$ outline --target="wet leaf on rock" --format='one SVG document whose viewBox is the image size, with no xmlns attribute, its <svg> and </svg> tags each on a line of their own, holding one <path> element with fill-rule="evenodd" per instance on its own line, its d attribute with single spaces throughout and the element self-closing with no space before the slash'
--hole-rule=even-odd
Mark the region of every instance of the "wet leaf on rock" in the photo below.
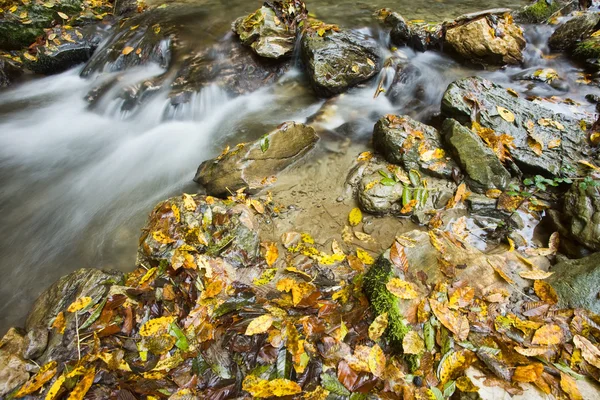
<svg viewBox="0 0 600 400">
<path fill-rule="evenodd" d="M 546 282 L 542 280 L 535 280 L 534 283 L 534 290 L 537 296 L 543 301 L 549 304 L 553 305 L 558 303 L 558 296 L 556 292 L 551 285 Z"/>
<path fill-rule="evenodd" d="M 515 115 L 509 110 L 503 107 L 499 106 L 496 106 L 497 110 L 500 116 L 506 121 L 510 123 L 514 122 L 515 120 Z"/>
<path fill-rule="evenodd" d="M 389 313 L 385 312 L 376 317 L 369 327 L 368 334 L 371 340 L 376 342 L 383 334 L 387 328 L 389 322 L 388 318 L 388 314 Z"/>
<path fill-rule="evenodd" d="M 399 278 L 391 278 L 386 284 L 387 290 L 395 296 L 399 298 L 408 300 L 417 298 L 418 294 L 415 289 L 415 286 L 411 283 L 403 280 Z"/>
<path fill-rule="evenodd" d="M 130 46 L 125 47 L 122 51 L 122 54 L 125 55 L 127 55 L 133 52 L 134 50 L 134 48 Z"/>
<path fill-rule="evenodd" d="M 561 343 L 563 339 L 563 334 L 561 329 L 558 325 L 554 324 L 547 324 L 538 329 L 535 333 L 531 342 L 535 345 L 550 346 L 557 345 Z"/>
<path fill-rule="evenodd" d="M 89 306 L 92 301 L 92 297 L 82 297 L 71 303 L 67 309 L 68 312 L 76 312 L 81 310 Z"/>
<path fill-rule="evenodd" d="M 353 208 L 350 212 L 348 218 L 349 224 L 352 226 L 356 226 L 362 222 L 362 218 L 363 218 L 361 210 L 358 208 Z"/>
<path fill-rule="evenodd" d="M 23 397 L 31 394 L 35 392 L 40 389 L 43 385 L 55 376 L 57 372 L 57 361 L 52 361 L 42 367 L 41 367 L 37 374 L 36 374 L 28 381 L 23 385 L 15 395 L 16 398 Z"/>
</svg>

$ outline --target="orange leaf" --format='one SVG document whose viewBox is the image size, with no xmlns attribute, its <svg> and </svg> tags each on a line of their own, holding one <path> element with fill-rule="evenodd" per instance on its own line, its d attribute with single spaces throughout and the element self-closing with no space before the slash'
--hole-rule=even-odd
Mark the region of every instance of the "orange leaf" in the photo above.
<svg viewBox="0 0 600 400">
<path fill-rule="evenodd" d="M 408 262 L 404 247 L 395 240 L 390 250 L 390 259 L 394 265 L 406 273 L 408 270 L 409 265 Z"/>
<path fill-rule="evenodd" d="M 21 387 L 14 397 L 19 398 L 33 393 L 40 389 L 44 384 L 54 377 L 57 371 L 57 361 L 52 361 L 42 367 L 34 376 Z"/>
<path fill-rule="evenodd" d="M 433 299 L 429 299 L 430 305 L 435 315 L 442 324 L 457 336 L 458 339 L 462 341 L 466 340 L 470 331 L 469 323 L 466 317 L 455 311 L 450 310 L 447 306 Z"/>
<path fill-rule="evenodd" d="M 549 304 L 553 305 L 558 303 L 558 296 L 556 292 L 551 285 L 544 281 L 540 280 L 536 280 L 534 283 L 534 290 L 537 296 L 543 301 Z"/>
<path fill-rule="evenodd" d="M 560 344 L 563 339 L 563 334 L 561 328 L 557 325 L 553 324 L 549 324 L 543 326 L 536 331 L 532 340 L 532 343 L 536 345 L 548 346 Z"/>
<path fill-rule="evenodd" d="M 519 366 L 516 368 L 512 378 L 516 382 L 524 382 L 526 383 L 533 382 L 540 378 L 544 370 L 543 364 L 539 363 L 534 363 L 534 364 L 523 366 Z"/>
</svg>

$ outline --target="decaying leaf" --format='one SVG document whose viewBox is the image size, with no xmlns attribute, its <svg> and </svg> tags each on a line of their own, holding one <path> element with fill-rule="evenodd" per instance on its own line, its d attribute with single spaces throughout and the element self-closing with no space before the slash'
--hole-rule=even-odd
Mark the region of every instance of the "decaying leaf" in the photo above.
<svg viewBox="0 0 600 400">
<path fill-rule="evenodd" d="M 57 371 L 57 367 L 58 365 L 56 361 L 52 361 L 40 368 L 37 374 L 36 374 L 19 389 L 15 396 L 17 398 L 32 394 L 38 390 L 47 382 L 54 377 Z"/>
<path fill-rule="evenodd" d="M 65 330 L 66 326 L 66 320 L 63 312 L 62 311 L 57 314 L 57 315 L 51 326 L 52 328 L 56 329 L 58 333 L 63 334 Z"/>
<path fill-rule="evenodd" d="M 264 314 L 252 320 L 247 327 L 245 334 L 246 335 L 250 336 L 267 332 L 272 325 L 274 319 L 271 314 Z"/>
<path fill-rule="evenodd" d="M 95 367 L 91 367 L 86 369 L 84 375 L 73 389 L 69 395 L 68 400 L 82 400 L 85 396 L 90 388 L 94 380 L 96 373 Z"/>
<path fill-rule="evenodd" d="M 584 337 L 580 335 L 575 335 L 573 339 L 574 344 L 577 348 L 581 350 L 581 354 L 586 361 L 597 368 L 600 368 L 600 351 L 594 344 Z"/>
<path fill-rule="evenodd" d="M 387 328 L 389 323 L 388 318 L 388 314 L 389 313 L 385 312 L 376 317 L 369 327 L 368 333 L 370 339 L 376 342 L 383 334 Z"/>
<path fill-rule="evenodd" d="M 175 317 L 171 316 L 167 317 L 161 317 L 149 320 L 141 326 L 139 333 L 141 337 L 157 336 L 164 333 L 168 332 L 170 325 L 175 321 Z"/>
<path fill-rule="evenodd" d="M 351 210 L 348 217 L 348 221 L 351 226 L 356 226 L 362 222 L 362 217 L 363 219 L 362 213 L 360 209 L 356 207 Z"/>
<path fill-rule="evenodd" d="M 266 250 L 265 255 L 265 259 L 267 263 L 268 266 L 272 266 L 277 260 L 279 256 L 279 253 L 278 248 L 276 243 L 272 242 L 267 242 L 269 243 L 262 243 L 262 245 Z"/>
<path fill-rule="evenodd" d="M 398 278 L 391 278 L 386 284 L 387 290 L 397 297 L 401 299 L 414 299 L 418 297 L 418 293 L 417 293 L 413 284 Z"/>
<path fill-rule="evenodd" d="M 385 371 L 386 363 L 386 357 L 383 350 L 376 344 L 371 348 L 368 359 L 368 363 L 371 373 L 377 377 L 382 377 Z"/>
<path fill-rule="evenodd" d="M 71 303 L 67 309 L 68 312 L 76 312 L 81 310 L 89 306 L 92 301 L 92 299 L 93 298 L 85 296 L 87 297 L 82 297 Z"/>
<path fill-rule="evenodd" d="M 497 110 L 500 116 L 506 121 L 511 123 L 515 121 L 515 117 L 513 113 L 509 110 L 503 107 L 499 106 L 497 106 Z"/>
<path fill-rule="evenodd" d="M 404 247 L 399 242 L 395 240 L 390 250 L 390 259 L 395 266 L 404 272 L 408 272 L 409 265 L 408 262 Z"/>
<path fill-rule="evenodd" d="M 133 52 L 134 50 L 134 48 L 130 46 L 125 47 L 122 51 L 122 54 L 125 55 L 127 55 Z"/>
<path fill-rule="evenodd" d="M 551 285 L 544 281 L 540 280 L 536 280 L 534 283 L 534 290 L 537 296 L 543 301 L 549 304 L 553 305 L 558 303 L 558 296 L 556 292 Z"/>
<path fill-rule="evenodd" d="M 563 338 L 563 334 L 561 328 L 557 325 L 553 324 L 549 324 L 543 326 L 536 331 L 531 342 L 535 345 L 548 346 L 557 345 L 562 342 Z"/>
<path fill-rule="evenodd" d="M 364 264 L 368 265 L 372 265 L 375 261 L 373 257 L 366 251 L 362 249 L 358 248 L 356 250 L 356 254 L 359 260 L 363 262 Z"/>
<path fill-rule="evenodd" d="M 533 364 L 522 366 L 517 366 L 512 377 L 513 381 L 518 382 L 522 382 L 526 383 L 533 382 L 537 380 L 541 377 L 544 368 L 543 364 L 539 363 L 533 363 Z"/>
<path fill-rule="evenodd" d="M 416 331 L 410 330 L 404 337 L 402 342 L 403 348 L 405 354 L 418 354 L 422 353 L 425 349 L 425 344 L 423 340 Z"/>
<path fill-rule="evenodd" d="M 466 317 L 455 311 L 450 310 L 447 306 L 433 299 L 428 299 L 433 312 L 443 325 L 456 335 L 459 340 L 463 341 L 467 339 L 470 329 L 469 323 Z"/>
<path fill-rule="evenodd" d="M 540 269 L 532 269 L 534 270 L 527 271 L 523 271 L 519 273 L 520 276 L 525 279 L 536 280 L 541 280 L 546 279 L 555 273 L 551 272 L 544 271 Z"/>
<path fill-rule="evenodd" d="M 279 378 L 269 381 L 259 378 L 253 375 L 247 375 L 244 380 L 241 388 L 246 391 L 256 398 L 281 397 L 294 395 L 302 392 L 301 387 L 296 382 L 286 379 Z"/>
<path fill-rule="evenodd" d="M 440 380 L 440 384 L 444 385 L 445 384 L 460 373 L 468 368 L 470 363 L 466 356 L 466 352 L 461 350 L 462 351 L 451 351 L 445 354 L 439 364 L 437 372 L 438 379 Z"/>
</svg>

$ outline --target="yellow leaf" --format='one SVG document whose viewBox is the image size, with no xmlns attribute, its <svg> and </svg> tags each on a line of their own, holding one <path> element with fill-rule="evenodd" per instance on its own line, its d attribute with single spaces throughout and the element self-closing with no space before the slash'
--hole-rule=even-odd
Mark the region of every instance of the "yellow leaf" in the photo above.
<svg viewBox="0 0 600 400">
<path fill-rule="evenodd" d="M 224 282 L 218 279 L 216 279 L 208 284 L 203 292 L 202 291 L 201 297 L 202 299 L 206 299 L 213 298 L 219 294 L 220 293 L 221 293 L 224 287 Z"/>
<path fill-rule="evenodd" d="M 292 396 L 302 392 L 301 387 L 295 382 L 285 379 L 275 379 L 271 381 L 264 380 L 252 375 L 247 375 L 244 380 L 242 385 L 242 389 L 250 394 L 255 398 L 281 397 L 286 396 Z"/>
<path fill-rule="evenodd" d="M 274 319 L 271 314 L 264 314 L 253 320 L 248 325 L 246 330 L 245 335 L 251 336 L 257 334 L 261 334 L 267 332 L 272 325 Z"/>
<path fill-rule="evenodd" d="M 510 123 L 514 122 L 515 118 L 514 114 L 509 110 L 503 107 L 499 106 L 497 106 L 497 110 L 500 116 L 506 121 Z"/>
<path fill-rule="evenodd" d="M 57 371 L 57 361 L 52 361 L 40 368 L 38 372 L 21 387 L 14 397 L 17 398 L 26 396 L 35 392 L 41 388 L 44 384 L 54 377 Z"/>
<path fill-rule="evenodd" d="M 544 354 L 550 350 L 549 348 L 545 347 L 529 348 L 525 348 L 517 346 L 515 346 L 514 349 L 516 352 L 527 357 L 533 357 L 540 356 Z"/>
<path fill-rule="evenodd" d="M 550 141 L 549 141 L 547 146 L 549 150 L 550 149 L 551 149 L 559 147 L 561 144 L 561 139 L 555 139 Z"/>
<path fill-rule="evenodd" d="M 575 335 L 573 339 L 575 346 L 581 350 L 583 358 L 589 363 L 597 368 L 600 368 L 600 350 L 596 346 L 583 336 L 579 335 Z"/>
<path fill-rule="evenodd" d="M 385 355 L 383 351 L 379 346 L 380 345 L 375 344 L 371 349 L 369 354 L 368 361 L 369 368 L 371 372 L 377 377 L 382 377 L 385 371 L 386 365 L 386 359 Z"/>
<path fill-rule="evenodd" d="M 502 191 L 497 189 L 490 189 L 486 191 L 485 195 L 490 198 L 497 199 L 502 193 Z"/>
<path fill-rule="evenodd" d="M 352 226 L 357 226 L 361 221 L 362 223 L 362 218 L 363 218 L 361 210 L 358 208 L 353 208 L 350 212 L 348 217 L 349 223 Z"/>
<path fill-rule="evenodd" d="M 161 317 L 149 320 L 141 326 L 139 333 L 142 337 L 157 336 L 167 332 L 171 323 L 175 322 L 175 317 L 171 316 L 169 317 Z"/>
<path fill-rule="evenodd" d="M 466 317 L 455 311 L 450 310 L 447 306 L 433 299 L 429 299 L 430 306 L 435 315 L 446 328 L 456 335 L 459 340 L 463 341 L 467 339 L 470 329 L 469 323 Z"/>
<path fill-rule="evenodd" d="M 416 331 L 411 330 L 404 336 L 402 344 L 403 348 L 405 354 L 418 354 L 422 353 L 425 349 L 424 342 Z"/>
<path fill-rule="evenodd" d="M 381 337 L 387 328 L 389 322 L 388 317 L 388 313 L 386 312 L 376 317 L 369 327 L 368 333 L 371 340 L 375 342 Z"/>
<path fill-rule="evenodd" d="M 370 242 L 375 243 L 375 241 L 372 236 L 369 235 L 362 232 L 356 231 L 354 233 L 355 235 L 360 241 L 365 242 Z"/>
<path fill-rule="evenodd" d="M 371 265 L 376 261 L 369 254 L 369 253 L 362 249 L 358 248 L 357 247 L 356 252 L 357 256 L 360 261 L 367 265 Z"/>
<path fill-rule="evenodd" d="M 128 46 L 124 48 L 122 52 L 123 55 L 127 55 L 134 51 L 134 48 L 130 46 Z"/>
<path fill-rule="evenodd" d="M 548 346 L 557 345 L 561 343 L 563 339 L 563 334 L 561 328 L 557 325 L 553 324 L 549 324 L 543 326 L 536 331 L 534 335 L 532 340 L 532 344 L 537 345 Z"/>
<path fill-rule="evenodd" d="M 359 71 L 359 67 L 358 65 L 354 65 L 352 66 L 352 70 L 354 73 L 358 73 Z"/>
<path fill-rule="evenodd" d="M 67 400 L 83 400 L 84 397 L 93 383 L 95 376 L 95 367 L 90 367 L 92 368 L 87 369 L 85 374 L 79 382 L 74 388 L 70 394 Z"/>
<path fill-rule="evenodd" d="M 65 317 L 63 312 L 62 311 L 57 314 L 57 315 L 54 321 L 53 322 L 51 327 L 57 330 L 60 334 L 64 334 L 64 333 L 66 326 L 66 322 Z"/>
<path fill-rule="evenodd" d="M 181 214 L 179 209 L 175 204 L 171 204 L 171 209 L 175 218 L 175 222 L 178 223 L 181 221 Z"/>
<path fill-rule="evenodd" d="M 290 292 L 291 290 L 293 305 L 295 306 L 299 304 L 303 299 L 313 292 L 316 288 L 312 283 L 304 282 L 297 282 L 296 280 L 289 278 L 285 278 L 278 281 L 276 286 L 277 290 L 284 292 Z"/>
<path fill-rule="evenodd" d="M 579 160 L 578 163 L 583 165 L 594 170 L 600 170 L 600 168 L 589 162 L 585 160 Z"/>
<path fill-rule="evenodd" d="M 45 400 L 55 400 L 61 389 L 64 382 L 65 382 L 66 378 L 64 375 L 61 375 L 51 386 L 46 394 Z"/>
<path fill-rule="evenodd" d="M 13 5 L 13 6 L 9 8 L 9 12 L 14 13 L 17 9 L 18 8 L 17 5 Z"/>
<path fill-rule="evenodd" d="M 513 96 L 515 97 L 519 97 L 519 95 L 514 89 L 508 88 L 507 87 L 507 92 Z"/>
<path fill-rule="evenodd" d="M 534 290 L 537 296 L 543 301 L 549 304 L 553 305 L 558 303 L 558 296 L 556 292 L 549 283 L 537 279 L 534 283 Z"/>
<path fill-rule="evenodd" d="M 516 284 L 515 283 L 514 280 L 509 277 L 502 269 L 494 264 L 488 259 L 488 264 L 508 283 L 512 285 Z"/>
<path fill-rule="evenodd" d="M 38 60 L 37 57 L 27 52 L 24 52 L 23 55 L 27 60 L 34 62 Z"/>
<path fill-rule="evenodd" d="M 87 307 L 92 302 L 92 298 L 85 296 L 87 297 L 82 297 L 71 303 L 67 309 L 68 312 L 74 312 L 79 311 Z"/>
<path fill-rule="evenodd" d="M 264 270 L 260 277 L 254 279 L 253 282 L 255 285 L 260 286 L 267 284 L 273 280 L 278 270 L 277 268 L 272 268 Z"/>
<path fill-rule="evenodd" d="M 267 263 L 268 266 L 272 266 L 277 260 L 279 255 L 277 244 L 273 242 L 267 242 L 269 243 L 264 243 L 260 244 L 266 249 L 265 259 Z"/>
<path fill-rule="evenodd" d="M 465 351 L 452 351 L 444 355 L 438 367 L 438 376 L 441 386 L 445 384 L 462 371 L 469 367 Z"/>
<path fill-rule="evenodd" d="M 372 159 L 373 157 L 373 153 L 368 151 L 366 151 L 361 153 L 360 153 L 357 159 L 357 161 L 368 161 Z"/>
<path fill-rule="evenodd" d="M 476 393 L 479 391 L 479 387 L 478 387 L 472 383 L 471 379 L 467 376 L 460 376 L 456 381 L 456 386 L 461 392 L 466 393 Z"/>
<path fill-rule="evenodd" d="M 552 273 L 554 272 L 547 272 L 540 269 L 534 269 L 530 271 L 523 271 L 519 273 L 520 276 L 525 279 L 536 280 L 542 280 L 547 278 L 554 274 Z"/>
<path fill-rule="evenodd" d="M 139 282 L 139 285 L 141 285 L 150 280 L 156 272 L 157 271 L 157 267 L 152 267 L 154 268 L 149 269 L 144 276 L 143 275 Z"/>
<path fill-rule="evenodd" d="M 387 290 L 397 297 L 403 299 L 414 299 L 418 297 L 418 293 L 417 293 L 413 284 L 409 282 L 404 281 L 398 278 L 391 278 L 386 284 Z"/>
<path fill-rule="evenodd" d="M 64 20 L 69 19 L 69 16 L 64 13 L 60 12 L 57 12 L 57 13 L 61 19 L 62 18 Z"/>
<path fill-rule="evenodd" d="M 570 400 L 583 400 L 583 397 L 580 392 L 576 383 L 575 379 L 569 375 L 561 371 L 560 372 L 561 379 L 560 384 L 561 388 L 568 396 Z"/>
<path fill-rule="evenodd" d="M 163 233 L 159 231 L 156 231 L 152 233 L 152 236 L 154 240 L 162 244 L 167 244 L 175 242 L 175 240 L 168 237 Z"/>
<path fill-rule="evenodd" d="M 536 363 L 528 365 L 522 366 L 517 366 L 515 370 L 513 375 L 512 380 L 516 382 L 522 382 L 527 383 L 534 382 L 540 378 L 544 369 L 543 364 L 539 363 Z"/>
<path fill-rule="evenodd" d="M 186 211 L 195 211 L 197 207 L 197 205 L 192 195 L 186 194 L 184 192 L 183 197 L 183 201 L 184 207 Z"/>
</svg>

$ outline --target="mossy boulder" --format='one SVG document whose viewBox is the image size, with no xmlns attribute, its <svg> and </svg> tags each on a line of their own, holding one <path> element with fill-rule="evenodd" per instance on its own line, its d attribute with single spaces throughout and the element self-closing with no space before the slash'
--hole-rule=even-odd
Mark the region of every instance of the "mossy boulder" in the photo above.
<svg viewBox="0 0 600 400">
<path fill-rule="evenodd" d="M 549 39 L 548 42 L 549 47 L 554 51 L 570 51 L 582 40 L 587 38 L 599 27 L 600 21 L 600 14 L 595 12 L 588 12 L 586 13 L 571 19 L 557 28 Z"/>
<path fill-rule="evenodd" d="M 507 145 L 513 162 L 524 172 L 535 174 L 539 173 L 554 176 L 572 175 L 572 171 L 579 159 L 585 159 L 586 143 L 586 132 L 582 129 L 580 121 L 516 96 L 501 86 L 480 77 L 463 78 L 450 84 L 443 97 L 441 110 L 444 116 L 455 119 L 459 122 L 470 127 L 477 121 L 481 127 L 491 129 L 495 135 L 490 139 L 500 140 L 499 135 L 504 134 L 509 135 L 503 139 L 510 141 Z"/>
<path fill-rule="evenodd" d="M 456 165 L 451 159 L 447 158 L 442 146 L 441 134 L 434 128 L 406 116 L 387 115 L 378 120 L 374 127 L 373 138 L 373 143 L 375 150 L 382 154 L 388 162 L 402 166 L 407 171 L 416 170 L 428 175 L 440 178 L 451 178 L 452 170 Z"/>
<path fill-rule="evenodd" d="M 532 4 L 525 7 L 516 13 L 516 18 L 520 21 L 526 23 L 542 23 L 547 21 L 552 15 L 560 10 L 564 7 L 564 2 L 556 0 L 551 1 L 543 0 L 538 0 Z"/>
<path fill-rule="evenodd" d="M 470 188 L 474 191 L 480 193 L 484 193 L 490 189 L 497 189 L 504 190 L 507 186 L 511 177 L 509 172 L 504 167 L 492 150 L 488 147 L 478 135 L 461 125 L 455 119 L 447 119 L 443 125 L 443 131 L 445 138 L 462 170 L 465 174 Z"/>
<path fill-rule="evenodd" d="M 342 30 L 331 26 L 318 27 L 318 22 L 314 28 L 306 29 L 303 35 L 301 43 L 301 51 L 307 74 L 316 93 L 321 96 L 328 97 L 344 92 L 348 89 L 368 80 L 375 76 L 380 71 L 380 55 L 377 42 L 372 38 L 359 31 Z"/>
<path fill-rule="evenodd" d="M 559 299 L 559 306 L 566 308 L 583 308 L 600 315 L 600 301 L 598 296 L 600 292 L 600 253 L 596 253 L 587 257 L 575 260 L 571 260 L 565 259 L 552 267 L 553 275 L 546 280 L 557 292 Z"/>
<path fill-rule="evenodd" d="M 274 130 L 266 134 L 260 139 L 250 143 L 244 143 L 214 159 L 208 160 L 201 164 L 194 180 L 204 186 L 210 195 L 225 197 L 241 188 L 246 188 L 249 192 L 254 193 L 268 186 L 273 181 L 272 177 L 301 158 L 314 147 L 318 138 L 313 128 L 304 124 L 292 122 L 286 122 Z"/>
<path fill-rule="evenodd" d="M 28 2 L 28 4 L 20 3 L 16 4 L 12 7 L 8 6 L 0 16 L 0 49 L 7 50 L 17 50 L 26 47 L 35 42 L 36 38 L 42 35 L 45 29 L 62 22 L 59 12 L 63 13 L 70 17 L 78 16 L 84 8 L 82 0 L 60 0 L 53 2 L 48 2 L 43 4 L 34 2 Z"/>
<path fill-rule="evenodd" d="M 584 181 L 574 183 L 571 188 L 566 194 L 564 198 L 564 207 L 563 211 L 566 218 L 566 226 L 571 237 L 588 248 L 595 251 L 600 251 L 600 180 L 588 179 Z"/>
<path fill-rule="evenodd" d="M 262 7 L 246 17 L 241 17 L 236 20 L 232 27 L 233 31 L 237 34 L 242 43 L 252 48 L 255 53 L 262 57 L 273 59 L 277 59 L 291 55 L 294 49 L 297 29 L 299 23 L 307 17 L 307 13 L 306 8 L 303 2 L 286 1 L 273 3 L 267 2 Z"/>
<path fill-rule="evenodd" d="M 590 37 L 576 44 L 573 50 L 573 57 L 578 60 L 585 62 L 590 61 L 597 67 L 597 60 L 600 59 L 600 37 Z"/>
</svg>

